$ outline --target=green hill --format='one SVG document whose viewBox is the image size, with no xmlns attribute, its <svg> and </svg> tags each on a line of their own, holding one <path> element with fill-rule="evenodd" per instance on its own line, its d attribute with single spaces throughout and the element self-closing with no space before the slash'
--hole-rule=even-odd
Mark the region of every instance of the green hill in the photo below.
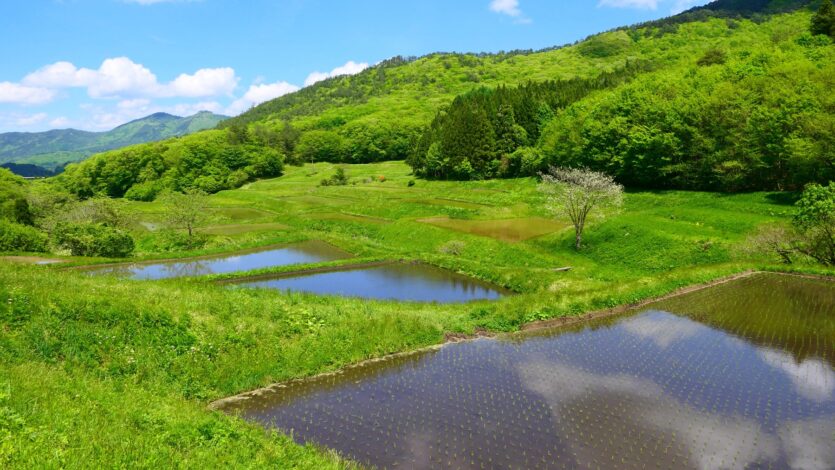
<svg viewBox="0 0 835 470">
<path fill-rule="evenodd" d="M 27 163 L 52 168 L 59 166 L 65 163 L 79 161 L 93 154 L 126 146 L 189 134 L 214 127 L 226 117 L 203 111 L 188 117 L 180 117 L 164 113 L 157 113 L 127 123 L 105 132 L 90 132 L 73 129 L 52 130 L 44 132 L 31 133 L 13 132 L 0 134 L 0 163 Z"/>
<path fill-rule="evenodd" d="M 832 41 L 824 36 L 812 37 L 808 31 L 812 12 L 803 1 L 721 0 L 670 18 L 597 34 L 572 45 L 537 51 L 515 51 L 490 54 L 437 53 L 418 58 L 392 58 L 353 76 L 335 77 L 258 106 L 218 125 L 219 130 L 194 134 L 177 145 L 195 161 L 210 149 L 212 166 L 186 170 L 191 178 L 210 177 L 210 190 L 230 189 L 243 180 L 230 177 L 235 169 L 225 165 L 211 142 L 234 142 L 252 147 L 269 147 L 283 154 L 288 163 L 319 161 L 356 163 L 396 160 L 409 160 L 418 174 L 429 177 L 480 178 L 526 174 L 500 171 L 510 163 L 522 168 L 521 153 L 515 163 L 508 158 L 516 150 L 528 148 L 526 169 L 534 172 L 551 163 L 584 164 L 611 171 L 626 182 L 645 186 L 734 190 L 788 188 L 831 177 L 829 130 L 832 125 L 831 76 L 835 76 Z M 528 120 L 536 110 L 544 111 L 533 133 L 529 124 L 526 137 L 509 148 L 490 147 L 479 153 L 463 144 L 455 147 L 459 153 L 437 152 L 431 157 L 450 171 L 426 171 L 429 145 L 421 145 L 435 118 L 448 113 L 458 98 L 473 92 L 552 82 L 529 99 Z M 596 110 L 590 126 L 619 114 L 629 129 L 591 146 L 575 135 L 572 148 L 560 148 L 554 140 L 562 135 L 558 123 L 568 124 L 581 106 L 597 107 L 607 104 L 609 112 Z M 78 194 L 98 193 L 112 187 L 101 163 L 93 161 L 69 171 L 65 178 Z M 639 103 L 628 101 L 632 89 L 643 99 L 674 99 L 679 109 L 660 120 Z M 623 165 L 624 151 L 618 139 L 638 138 L 645 127 L 646 145 L 629 147 L 630 165 L 643 160 L 653 168 L 639 168 L 639 177 L 623 178 L 632 167 Z M 169 187 L 196 185 L 183 178 L 179 160 L 170 158 L 163 173 L 153 172 Z M 146 163 L 136 163 L 137 170 L 116 186 L 129 188 L 134 184 L 151 184 L 141 172 Z M 714 87 L 728 97 L 741 97 L 724 113 L 721 98 L 708 102 Z M 640 64 L 640 72 L 595 85 L 603 77 L 616 77 L 630 64 Z M 141 158 L 167 150 L 166 143 L 157 149 L 141 146 L 130 150 Z M 495 107 L 476 111 L 496 125 Z M 653 89 L 668 82 L 676 85 L 664 89 L 668 96 L 653 96 Z M 592 151 L 593 163 L 568 156 Z M 710 119 L 726 119 L 733 136 L 720 134 L 727 127 Z M 453 169 L 465 160 L 475 171 Z M 109 153 L 104 159 L 126 158 L 122 152 Z M 760 178 L 778 167 L 778 178 Z M 778 80 L 779 90 L 768 89 L 768 83 Z M 754 142 L 749 131 L 757 129 L 759 141 Z M 809 106 L 787 106 L 791 99 Z M 673 157 L 656 156 L 675 149 Z M 482 139 L 467 137 L 467 141 L 482 144 Z M 477 153 L 484 162 L 471 161 Z M 124 191 L 107 191 L 112 197 Z M 626 97 L 623 103 L 610 96 Z M 539 108 L 547 101 L 551 109 Z M 475 125 L 468 132 L 479 132 Z"/>
</svg>

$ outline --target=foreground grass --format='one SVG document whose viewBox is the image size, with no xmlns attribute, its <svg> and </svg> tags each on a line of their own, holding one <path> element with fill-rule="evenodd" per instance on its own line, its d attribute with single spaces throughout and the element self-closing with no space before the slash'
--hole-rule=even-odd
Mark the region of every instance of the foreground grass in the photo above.
<svg viewBox="0 0 835 470">
<path fill-rule="evenodd" d="M 512 332 L 526 322 L 574 314 L 628 303 L 769 263 L 739 256 L 737 246 L 760 224 L 788 219 L 791 201 L 779 194 L 726 195 L 684 192 L 635 192 L 627 195 L 625 210 L 591 226 L 587 235 L 588 249 L 574 252 L 569 228 L 517 243 L 432 226 L 419 220 L 431 216 L 472 221 L 546 216 L 534 180 L 455 183 L 418 181 L 410 187 L 408 169 L 401 162 L 346 167 L 356 185 L 321 188 L 316 184 L 335 169 L 326 163 L 290 169 L 286 176 L 212 196 L 212 206 L 229 220 L 208 221 L 209 226 L 235 226 L 214 237 L 203 253 L 275 242 L 323 239 L 355 254 L 358 259 L 419 259 L 500 284 L 520 293 L 497 302 L 448 305 L 384 302 L 223 287 L 199 278 L 148 282 L 89 276 L 72 270 L 0 262 L 0 467 L 57 467 L 262 466 L 324 468 L 348 465 L 326 451 L 295 445 L 289 438 L 206 409 L 209 401 L 280 381 L 335 370 L 351 363 L 443 342 L 445 333 L 471 333 L 478 328 Z M 193 253 L 154 251 L 156 232 L 139 232 L 143 258 L 182 257 Z M 130 209 L 152 218 L 161 209 L 156 204 L 135 203 Z M 452 241 L 461 242 L 462 252 L 452 255 L 441 248 Z M 260 230 L 266 224 L 283 224 L 276 230 Z M 572 266 L 570 272 L 554 272 L 555 267 Z M 346 214 L 352 217 L 325 217 L 321 214 Z"/>
</svg>

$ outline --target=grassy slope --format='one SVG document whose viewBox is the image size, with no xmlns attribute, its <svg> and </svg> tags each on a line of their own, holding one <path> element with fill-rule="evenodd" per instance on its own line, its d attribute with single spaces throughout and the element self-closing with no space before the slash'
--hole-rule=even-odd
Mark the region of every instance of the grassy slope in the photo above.
<svg viewBox="0 0 835 470">
<path fill-rule="evenodd" d="M 0 263 L 0 413 L 0 462 L 10 466 L 34 464 L 155 466 L 162 462 L 185 466 L 262 463 L 313 468 L 339 464 L 333 457 L 204 408 L 210 400 L 286 379 L 328 371 L 372 357 L 438 343 L 446 332 L 472 332 L 476 327 L 512 331 L 525 321 L 571 314 L 627 302 L 752 267 L 761 261 L 737 259 L 734 248 L 757 224 L 786 219 L 790 211 L 783 195 L 761 193 L 734 195 L 684 192 L 629 192 L 623 211 L 588 229 L 589 250 L 577 254 L 571 248 L 571 229 L 515 244 L 433 227 L 415 219 L 443 215 L 474 220 L 544 215 L 533 179 L 459 183 L 418 181 L 409 188 L 409 167 L 396 162 L 345 167 L 356 185 L 320 188 L 317 182 L 333 173 L 333 165 L 321 164 L 290 168 L 285 176 L 210 197 L 219 217 L 239 226 L 278 222 L 290 227 L 286 230 L 236 234 L 216 239 L 217 250 L 283 240 L 324 239 L 363 257 L 423 259 L 516 289 L 520 294 L 500 301 L 454 306 L 373 302 L 253 290 L 230 290 L 195 279 L 146 282 L 88 277 L 78 273 Z M 137 215 L 153 221 L 160 208 L 156 203 L 130 203 Z M 318 218 L 335 212 L 387 219 L 390 223 Z M 461 256 L 443 255 L 437 248 L 454 239 L 466 243 Z M 146 231 L 141 246 L 147 251 L 156 235 Z M 574 266 L 571 272 L 555 273 L 551 267 Z"/>
</svg>

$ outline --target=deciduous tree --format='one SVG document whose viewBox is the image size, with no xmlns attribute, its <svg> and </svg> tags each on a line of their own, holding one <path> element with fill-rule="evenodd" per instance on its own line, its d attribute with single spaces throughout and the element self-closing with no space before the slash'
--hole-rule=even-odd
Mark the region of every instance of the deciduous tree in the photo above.
<svg viewBox="0 0 835 470">
<path fill-rule="evenodd" d="M 204 191 L 197 189 L 187 189 L 184 193 L 172 192 L 164 196 L 167 220 L 170 225 L 175 228 L 181 228 L 187 230 L 190 239 L 193 235 L 194 229 L 199 223 L 205 219 L 208 206 L 208 199 L 207 195 Z"/>
<path fill-rule="evenodd" d="M 594 213 L 601 216 L 605 209 L 616 208 L 622 206 L 623 194 L 623 187 L 610 176 L 606 174 L 585 169 L 570 169 L 552 167 L 548 173 L 542 174 L 542 182 L 539 189 L 548 197 L 549 208 L 555 215 L 567 217 L 575 227 L 575 248 L 579 250 L 582 245 L 582 235 L 590 216 Z"/>
</svg>

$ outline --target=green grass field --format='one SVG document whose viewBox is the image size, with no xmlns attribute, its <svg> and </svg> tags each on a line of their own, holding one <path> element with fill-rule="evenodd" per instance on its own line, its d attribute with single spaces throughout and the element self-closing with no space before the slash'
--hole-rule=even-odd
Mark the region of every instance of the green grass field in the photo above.
<svg viewBox="0 0 835 470">
<path fill-rule="evenodd" d="M 337 169 L 329 163 L 288 168 L 286 175 L 210 196 L 213 215 L 200 230 L 211 238 L 207 246 L 196 252 L 161 252 L 154 249 L 159 232 L 136 228 L 139 259 L 183 257 L 284 242 L 323 240 L 356 255 L 355 262 L 373 259 L 416 259 L 499 284 L 519 293 L 499 301 L 456 305 L 401 303 L 228 288 L 200 279 L 134 281 L 88 275 L 56 266 L 36 266 L 0 261 L 0 392 L 0 467 L 54 467 L 265 466 L 318 468 L 350 465 L 325 450 L 298 446 L 286 437 L 207 409 L 210 401 L 280 381 L 335 370 L 351 363 L 440 343 L 447 333 L 471 333 L 480 328 L 512 332 L 525 323 L 624 304 L 769 263 L 766 259 L 747 259 L 738 248 L 749 233 L 761 224 L 789 219 L 793 209 L 789 198 L 777 193 L 724 194 L 672 191 L 627 193 L 623 210 L 589 226 L 584 250 L 573 250 L 573 229 L 558 221 L 529 237 L 499 237 L 490 228 L 509 219 L 549 217 L 533 179 L 468 182 L 414 181 L 405 163 L 344 166 L 351 183 L 345 186 L 318 186 Z M 128 210 L 146 222 L 162 222 L 163 207 L 157 203 L 129 203 Z M 441 249 L 454 240 L 464 245 L 457 255 Z M 446 221 L 443 227 L 421 221 L 431 217 Z"/>
</svg>

